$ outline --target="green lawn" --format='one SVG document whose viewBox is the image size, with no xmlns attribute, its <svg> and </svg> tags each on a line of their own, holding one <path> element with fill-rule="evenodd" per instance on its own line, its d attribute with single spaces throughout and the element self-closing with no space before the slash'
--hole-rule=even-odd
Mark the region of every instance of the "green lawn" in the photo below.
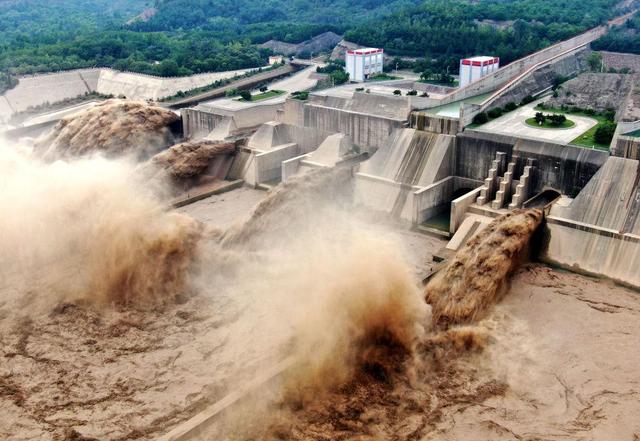
<svg viewBox="0 0 640 441">
<path fill-rule="evenodd" d="M 285 91 L 279 90 L 268 90 L 268 91 L 261 93 L 253 95 L 252 96 L 250 101 L 252 102 L 259 101 L 279 96 L 286 93 Z M 239 101 L 245 101 L 244 99 L 240 98 Z"/>
<path fill-rule="evenodd" d="M 367 79 L 369 80 L 366 81 L 382 81 L 393 80 L 402 79 L 402 77 L 398 76 L 391 75 L 384 73 L 380 74 L 377 74 Z"/>
<path fill-rule="evenodd" d="M 555 125 L 548 119 L 541 125 L 539 125 L 534 117 L 526 119 L 525 123 L 528 125 L 536 128 L 549 129 L 559 129 L 570 128 L 575 126 L 575 122 L 569 119 L 565 120 L 560 126 Z"/>
<path fill-rule="evenodd" d="M 538 110 L 554 113 L 561 113 L 569 115 L 581 116 L 594 119 L 598 121 L 596 125 L 570 142 L 570 144 L 585 147 L 608 151 L 610 146 L 608 145 L 597 143 L 594 138 L 595 133 L 598 128 L 611 120 L 600 114 L 591 114 L 584 112 L 574 112 L 567 110 L 556 108 L 540 108 L 539 106 L 535 109 Z"/>
</svg>

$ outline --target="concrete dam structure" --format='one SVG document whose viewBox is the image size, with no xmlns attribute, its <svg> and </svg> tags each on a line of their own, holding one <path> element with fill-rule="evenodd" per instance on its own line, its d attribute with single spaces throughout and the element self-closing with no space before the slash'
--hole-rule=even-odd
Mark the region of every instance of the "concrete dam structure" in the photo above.
<svg viewBox="0 0 640 441">
<path fill-rule="evenodd" d="M 174 95 L 181 91 L 187 91 L 212 84 L 217 81 L 242 76 L 256 69 L 245 69 L 221 72 L 203 73 L 185 77 L 160 77 L 130 72 L 123 72 L 108 68 L 91 68 L 20 77 L 17 86 L 0 95 L 0 124 L 6 124 L 14 114 L 25 111 L 31 108 L 47 104 L 51 104 L 80 97 L 90 93 L 96 93 L 104 95 L 123 96 L 130 99 L 139 100 L 157 100 Z"/>
</svg>

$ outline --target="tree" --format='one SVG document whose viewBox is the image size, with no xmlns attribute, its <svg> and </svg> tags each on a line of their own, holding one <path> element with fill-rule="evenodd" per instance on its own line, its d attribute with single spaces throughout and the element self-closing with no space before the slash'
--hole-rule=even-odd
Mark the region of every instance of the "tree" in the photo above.
<svg viewBox="0 0 640 441">
<path fill-rule="evenodd" d="M 598 144 L 605 145 L 609 145 L 613 138 L 617 125 L 613 122 L 605 122 L 597 128 L 594 135 L 594 139 Z"/>
<path fill-rule="evenodd" d="M 173 76 L 177 76 L 179 72 L 179 67 L 176 61 L 170 59 L 162 61 L 158 67 L 158 70 L 161 76 L 166 76 L 168 77 Z"/>
<path fill-rule="evenodd" d="M 593 72 L 600 72 L 602 69 L 603 65 L 602 54 L 599 52 L 591 52 L 587 58 L 587 62 L 589 66 L 589 69 Z"/>
<path fill-rule="evenodd" d="M 330 78 L 332 82 L 334 85 L 338 85 L 343 84 L 349 81 L 349 74 L 343 70 L 336 70 L 330 74 Z"/>
<path fill-rule="evenodd" d="M 546 116 L 550 121 L 551 125 L 558 127 L 563 125 L 566 121 L 566 116 L 562 114 L 553 114 Z"/>
<path fill-rule="evenodd" d="M 488 116 L 486 112 L 482 112 L 478 114 L 473 118 L 473 123 L 476 124 L 484 124 L 488 122 L 489 120 Z"/>
<path fill-rule="evenodd" d="M 251 92 L 248 90 L 242 90 L 240 93 L 241 98 L 246 101 L 251 101 L 252 97 Z"/>
<path fill-rule="evenodd" d="M 541 112 L 537 112 L 534 117 L 535 121 L 538 125 L 543 125 L 546 120 L 546 116 Z"/>
</svg>

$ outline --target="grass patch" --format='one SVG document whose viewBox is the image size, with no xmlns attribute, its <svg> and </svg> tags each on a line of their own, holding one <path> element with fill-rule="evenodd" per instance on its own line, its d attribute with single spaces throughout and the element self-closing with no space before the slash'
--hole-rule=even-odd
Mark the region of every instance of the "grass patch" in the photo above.
<svg viewBox="0 0 640 441">
<path fill-rule="evenodd" d="M 536 110 L 572 115 L 581 116 L 597 120 L 598 123 L 593 127 L 570 142 L 571 145 L 575 145 L 583 147 L 593 148 L 606 151 L 609 151 L 610 145 L 608 144 L 602 144 L 595 141 L 595 132 L 601 127 L 611 122 L 610 118 L 600 113 L 587 112 L 583 111 L 577 111 L 569 109 L 555 108 L 550 108 L 537 106 Z"/>
<path fill-rule="evenodd" d="M 250 102 L 254 102 L 269 99 L 286 93 L 285 91 L 279 90 L 270 90 L 265 92 L 257 94 L 251 96 L 251 98 Z M 242 98 L 241 98 L 237 101 L 243 101 L 247 101 Z"/>
<path fill-rule="evenodd" d="M 543 124 L 539 125 L 534 117 L 532 117 L 525 120 L 526 124 L 532 127 L 544 129 L 561 129 L 570 128 L 575 126 L 575 122 L 569 119 L 565 120 L 561 125 L 554 125 L 550 120 L 545 120 Z"/>
<path fill-rule="evenodd" d="M 379 73 L 377 74 L 372 76 L 368 78 L 368 81 L 382 81 L 393 80 L 402 79 L 402 77 L 398 76 L 390 75 L 386 73 Z"/>
</svg>

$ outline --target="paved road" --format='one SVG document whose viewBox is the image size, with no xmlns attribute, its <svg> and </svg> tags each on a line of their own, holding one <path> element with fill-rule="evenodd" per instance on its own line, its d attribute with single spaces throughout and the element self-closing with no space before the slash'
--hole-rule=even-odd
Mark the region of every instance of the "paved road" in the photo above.
<svg viewBox="0 0 640 441">
<path fill-rule="evenodd" d="M 591 118 L 572 115 L 567 117 L 576 123 L 574 127 L 566 129 L 546 129 L 533 127 L 526 124 L 525 120 L 534 116 L 537 111 L 533 108 L 539 103 L 538 102 L 519 108 L 477 128 L 477 130 L 486 132 L 529 137 L 565 143 L 569 143 L 582 134 L 597 124 L 596 120 Z"/>
<path fill-rule="evenodd" d="M 288 64 L 272 71 L 264 72 L 245 78 L 235 81 L 225 86 L 221 87 L 196 95 L 176 101 L 164 103 L 166 107 L 177 109 L 197 104 L 201 102 L 225 95 L 226 91 L 234 88 L 241 89 L 246 89 L 256 84 L 283 76 L 296 71 L 296 67 Z"/>
</svg>

